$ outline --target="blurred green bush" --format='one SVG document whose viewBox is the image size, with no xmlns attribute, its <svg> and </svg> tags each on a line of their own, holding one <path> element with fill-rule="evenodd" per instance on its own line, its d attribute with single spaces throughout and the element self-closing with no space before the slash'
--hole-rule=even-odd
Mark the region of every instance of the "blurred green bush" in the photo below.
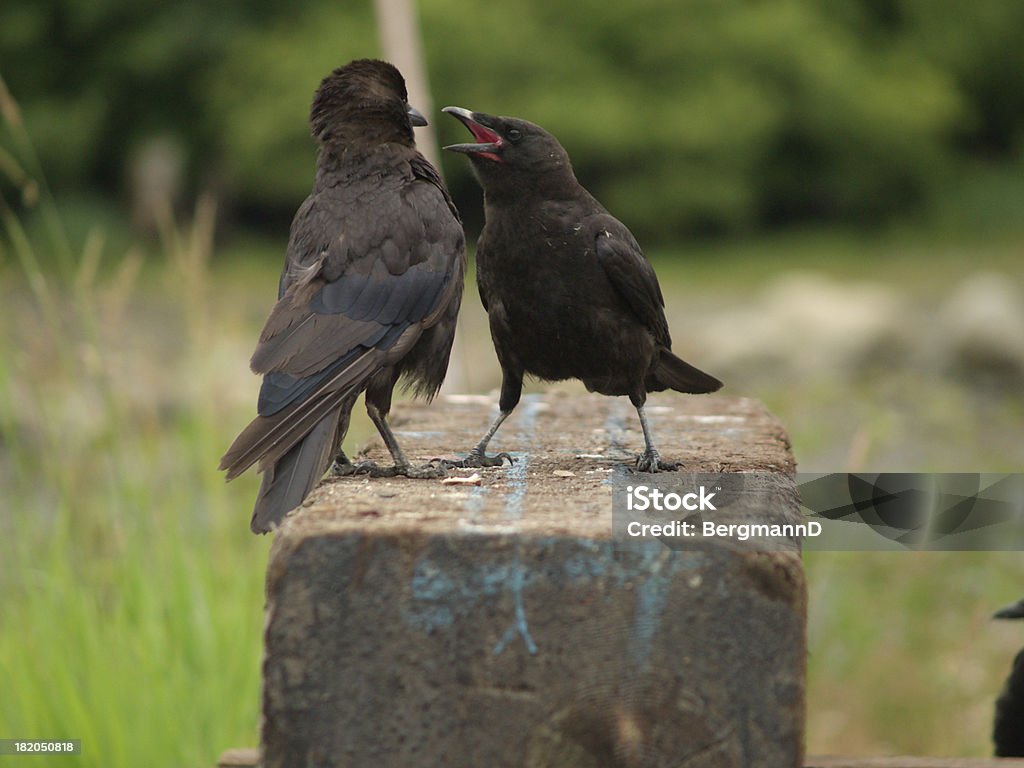
<svg viewBox="0 0 1024 768">
<path fill-rule="evenodd" d="M 971 4 L 925 0 L 641 0 L 621 4 L 539 0 L 487 4 L 458 0 L 430 0 L 419 5 L 435 102 L 524 117 L 549 127 L 569 149 L 581 179 L 647 242 L 667 242 L 684 233 L 742 232 L 805 221 L 875 223 L 920 210 L 972 168 L 1021 162 L 1024 146 L 1024 5 L 1016 0 L 977 0 Z M 184 149 L 186 192 L 213 187 L 247 223 L 286 221 L 308 190 L 314 149 L 305 125 L 310 96 L 324 73 L 352 58 L 379 54 L 371 4 L 301 0 L 285 5 L 258 0 L 237 3 L 159 0 L 142 5 L 124 0 L 7 0 L 0 8 L 0 66 L 57 189 L 120 195 L 132 153 L 154 137 L 171 137 Z M 472 213 L 479 197 L 461 157 L 445 165 L 456 197 Z M 462 127 L 437 115 L 442 141 L 462 140 Z"/>
</svg>

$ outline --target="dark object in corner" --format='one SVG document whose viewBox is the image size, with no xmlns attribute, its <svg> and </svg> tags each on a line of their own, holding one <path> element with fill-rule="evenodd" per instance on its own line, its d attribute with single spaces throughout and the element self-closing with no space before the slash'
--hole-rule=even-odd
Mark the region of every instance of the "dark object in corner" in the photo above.
<svg viewBox="0 0 1024 768">
<path fill-rule="evenodd" d="M 277 527 L 284 515 L 303 501 L 335 459 L 337 472 L 437 477 L 443 469 L 410 466 L 387 423 L 394 388 L 401 377 L 421 395 L 433 398 L 445 378 L 461 298 L 465 265 L 464 236 L 458 214 L 437 171 L 415 148 L 412 126 L 427 124 L 422 115 L 408 105 L 405 82 L 397 69 L 384 61 L 358 60 L 336 70 L 323 80 L 315 94 L 310 117 L 311 131 L 320 148 L 314 187 L 293 220 L 277 301 L 265 325 L 250 365 L 255 373 L 264 374 L 256 418 L 236 439 L 219 463 L 230 481 L 255 463 L 263 476 L 251 523 L 252 532 L 264 533 Z M 353 465 L 340 450 L 355 400 L 365 390 L 367 411 L 394 458 L 394 467 L 382 469 L 367 464 Z"/>
<path fill-rule="evenodd" d="M 718 391 L 722 382 L 673 355 L 664 302 L 656 274 L 629 230 L 578 183 L 566 152 L 555 137 L 537 125 L 515 118 L 493 116 L 448 106 L 444 110 L 461 121 L 471 131 L 476 142 L 449 146 L 445 149 L 467 154 L 484 192 L 485 224 L 476 249 L 478 289 L 489 318 L 490 330 L 503 375 L 498 416 L 480 442 L 458 466 L 495 466 L 508 454 L 488 457 L 486 444 L 519 402 L 524 374 L 551 381 L 579 378 L 590 391 L 612 396 L 628 395 L 638 413 L 645 439 L 645 451 L 636 459 L 639 471 L 673 470 L 679 465 L 662 459 L 654 446 L 644 408 L 648 392 L 670 389 L 690 394 Z"/>
<path fill-rule="evenodd" d="M 1024 649 L 1016 657 L 1002 692 L 996 702 L 993 733 L 993 740 L 995 744 L 995 757 L 1024 757 Z M 1024 619 L 1024 598 L 1013 605 L 1005 607 L 995 614 L 993 618 L 1006 619 Z"/>
</svg>

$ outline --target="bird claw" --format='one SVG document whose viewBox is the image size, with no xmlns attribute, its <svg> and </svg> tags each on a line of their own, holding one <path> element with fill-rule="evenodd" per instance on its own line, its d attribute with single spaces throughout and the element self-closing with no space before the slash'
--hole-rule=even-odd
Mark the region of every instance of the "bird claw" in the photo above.
<svg viewBox="0 0 1024 768">
<path fill-rule="evenodd" d="M 339 462 L 336 459 L 329 470 L 332 477 L 345 477 L 354 476 L 360 474 L 368 474 L 372 475 L 373 470 L 377 469 L 377 465 L 371 461 L 362 461 L 357 464 L 350 462 Z"/>
<path fill-rule="evenodd" d="M 407 477 L 415 479 L 440 479 L 446 477 L 447 473 L 444 467 L 436 467 L 428 464 L 423 466 L 417 467 L 410 466 L 398 473 Z"/>
<path fill-rule="evenodd" d="M 393 466 L 381 466 L 372 461 L 367 460 L 356 463 L 344 463 L 335 461 L 330 470 L 332 477 L 345 477 L 365 474 L 372 478 L 379 478 L 403 476 L 415 479 L 437 479 L 445 477 L 446 473 L 444 467 L 435 467 L 428 464 L 421 467 L 392 465 Z"/>
<path fill-rule="evenodd" d="M 447 474 L 444 468 L 427 465 L 416 467 L 409 465 L 395 465 L 384 467 L 373 465 L 369 472 L 369 476 L 373 478 L 394 477 L 402 476 L 414 479 L 439 479 L 445 477 Z"/>
<path fill-rule="evenodd" d="M 669 462 L 662 459 L 656 450 L 649 450 L 638 456 L 636 460 L 636 470 L 640 472 L 653 473 L 664 471 L 677 471 L 682 465 L 678 462 Z"/>
<path fill-rule="evenodd" d="M 516 460 L 511 455 L 505 452 L 501 452 L 489 457 L 485 452 L 474 449 L 465 458 L 460 460 L 443 459 L 436 459 L 444 469 L 459 468 L 478 468 L 499 467 L 503 465 L 506 459 L 511 467 Z"/>
</svg>

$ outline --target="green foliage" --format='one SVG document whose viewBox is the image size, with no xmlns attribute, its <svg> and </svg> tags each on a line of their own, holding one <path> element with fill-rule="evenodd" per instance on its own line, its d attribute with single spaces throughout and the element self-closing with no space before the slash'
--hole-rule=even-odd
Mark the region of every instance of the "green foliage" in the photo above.
<svg viewBox="0 0 1024 768">
<path fill-rule="evenodd" d="M 477 4 L 461 0 L 434 0 L 420 4 L 421 23 L 436 102 L 525 117 L 550 128 L 568 146 L 581 179 L 646 241 L 670 241 L 683 232 L 743 231 L 795 221 L 878 222 L 919 209 L 979 162 L 1012 162 L 1024 153 L 1024 6 L 1014 0 L 982 0 L 969 4 L 923 0 L 650 0 L 597 6 L 580 0 Z M 59 186 L 116 188 L 133 147 L 155 134 L 170 134 L 185 145 L 193 185 L 227 188 L 241 209 L 287 218 L 308 189 L 314 149 L 305 124 L 311 93 L 327 71 L 353 58 L 378 54 L 371 3 L 343 4 L 306 0 L 282 6 L 259 0 L 232 4 L 171 0 L 141 6 L 122 0 L 7 0 L 0 9 L 0 47 L 4 72 Z M 445 158 L 458 201 L 472 211 L 479 198 L 463 158 Z M 443 140 L 463 139 L 462 126 L 436 115 Z"/>
<path fill-rule="evenodd" d="M 150 287 L 139 285 L 145 262 L 138 250 L 110 258 L 101 230 L 93 229 L 80 250 L 75 246 L 34 168 L 32 148 L 0 81 L 0 109 L 17 154 L 8 158 L 8 167 L 30 170 L 5 177 L 37 211 L 38 230 L 28 232 L 5 196 L 0 198 L 0 295 L 6 310 L 0 319 L 0 524 L 7 533 L 0 540 L 0 676 L 5 682 L 0 704 L 0 732 L 4 737 L 82 739 L 81 766 L 208 766 L 223 748 L 256 742 L 263 572 L 268 542 L 249 536 L 234 497 L 245 488 L 227 490 L 215 469 L 217 457 L 242 419 L 219 375 L 217 333 L 232 332 L 233 314 L 209 293 L 213 206 L 208 199 L 199 205 L 195 224 L 185 236 L 166 224 L 161 264 L 147 274 Z"/>
<path fill-rule="evenodd" d="M 490 94 L 481 109 L 523 113 L 551 127 L 571 150 L 579 173 L 608 205 L 639 230 L 661 238 L 694 229 L 732 229 L 762 224 L 772 217 L 817 215 L 839 217 L 876 213 L 922 186 L 943 162 L 942 140 L 958 118 L 958 93 L 915 50 L 896 45 L 874 46 L 816 3 L 781 0 L 758 3 L 693 1 L 681 3 L 645 2 L 594 15 L 584 3 L 548 9 L 544 23 L 518 44 L 532 55 L 483 55 L 468 49 L 454 54 Z M 474 14 L 443 13 L 433 5 L 430 23 L 451 25 L 428 38 L 474 45 L 473 25 L 499 28 Z M 526 72 L 505 67 L 510 56 L 526 63 Z M 448 43 L 433 52 L 435 58 L 452 57 Z M 578 41 L 579 49 L 566 50 L 563 41 Z M 453 74 L 445 72 L 442 82 L 457 82 Z"/>
<path fill-rule="evenodd" d="M 309 135 L 308 116 L 313 93 L 325 75 L 348 60 L 379 55 L 369 6 L 358 9 L 334 3 L 311 5 L 308 10 L 278 20 L 272 25 L 243 29 L 229 41 L 220 65 L 205 76 L 206 103 L 220 139 L 219 147 L 236 194 L 249 203 L 264 206 L 279 206 L 290 214 L 309 192 L 314 165 L 315 147 Z"/>
<path fill-rule="evenodd" d="M 313 4 L 310 0 L 299 0 L 286 6 L 259 0 L 237 3 L 210 3 L 194 0 L 139 4 L 122 0 L 49 0 L 13 0 L 0 6 L 0 46 L 4 78 L 23 107 L 26 125 L 39 146 L 44 164 L 57 188 L 103 185 L 110 191 L 121 182 L 132 147 L 155 135 L 170 135 L 187 146 L 192 176 L 209 183 L 210 164 L 222 154 L 219 115 L 208 110 L 207 73 L 223 64 L 231 41 L 247 30 L 272 27 Z"/>
</svg>

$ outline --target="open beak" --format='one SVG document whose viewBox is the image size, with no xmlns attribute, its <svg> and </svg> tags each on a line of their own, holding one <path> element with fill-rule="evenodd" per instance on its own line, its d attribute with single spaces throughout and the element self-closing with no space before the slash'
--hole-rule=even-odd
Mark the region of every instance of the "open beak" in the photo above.
<svg viewBox="0 0 1024 768">
<path fill-rule="evenodd" d="M 447 106 L 442 111 L 452 115 L 461 121 L 470 131 L 476 141 L 472 143 L 455 144 L 443 147 L 447 150 L 486 158 L 498 162 L 503 162 L 500 153 L 503 148 L 503 142 L 500 136 L 485 124 L 493 119 L 489 116 L 482 113 L 476 113 L 456 106 Z"/>
<path fill-rule="evenodd" d="M 415 127 L 423 127 L 428 125 L 428 121 L 419 110 L 412 106 L 407 104 L 407 113 L 410 119 L 411 125 Z"/>
</svg>

